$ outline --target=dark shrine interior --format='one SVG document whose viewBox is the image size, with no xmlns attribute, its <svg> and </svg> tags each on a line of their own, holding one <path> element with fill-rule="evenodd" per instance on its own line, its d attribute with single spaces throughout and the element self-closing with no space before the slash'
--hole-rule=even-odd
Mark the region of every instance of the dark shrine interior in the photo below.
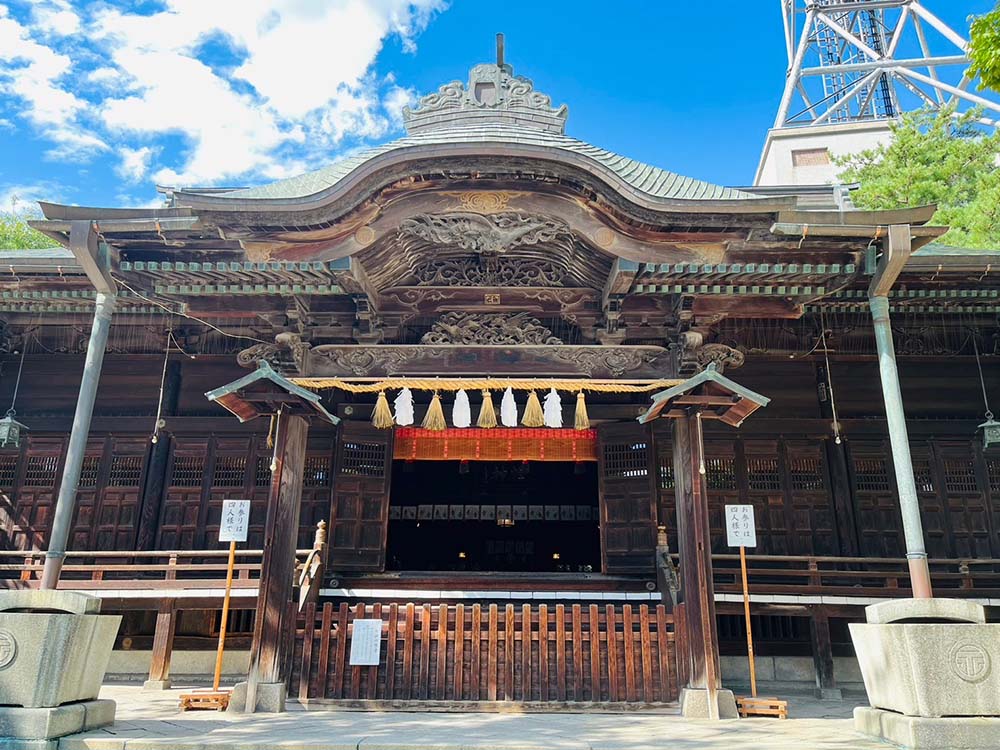
<svg viewBox="0 0 1000 750">
<path fill-rule="evenodd" d="M 387 569 L 408 571 L 601 572 L 597 469 L 597 462 L 572 462 L 404 461 L 393 461 L 387 546 Z"/>
</svg>

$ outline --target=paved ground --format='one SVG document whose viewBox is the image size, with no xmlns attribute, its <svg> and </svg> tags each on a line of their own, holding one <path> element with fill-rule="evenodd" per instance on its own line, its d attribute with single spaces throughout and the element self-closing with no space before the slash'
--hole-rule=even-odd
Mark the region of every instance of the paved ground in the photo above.
<svg viewBox="0 0 1000 750">
<path fill-rule="evenodd" d="M 105 686 L 100 697 L 118 700 L 118 721 L 114 727 L 64 738 L 59 750 L 262 750 L 269 748 L 324 750 L 644 750 L 765 748 L 769 750 L 885 749 L 889 746 L 866 739 L 853 731 L 851 715 L 855 703 L 790 697 L 791 720 L 781 721 L 764 718 L 725 722 L 687 721 L 678 716 L 645 713 L 536 714 L 373 712 L 350 711 L 307 711 L 293 702 L 287 714 L 245 716 L 207 711 L 181 713 L 177 710 L 178 690 L 145 694 L 136 686 Z"/>
</svg>

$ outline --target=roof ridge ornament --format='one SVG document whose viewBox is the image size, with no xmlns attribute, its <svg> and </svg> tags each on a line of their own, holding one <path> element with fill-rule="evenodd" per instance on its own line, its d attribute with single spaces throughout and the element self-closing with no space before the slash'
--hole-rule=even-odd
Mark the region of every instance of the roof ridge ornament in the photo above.
<svg viewBox="0 0 1000 750">
<path fill-rule="evenodd" d="M 563 135 L 569 108 L 564 104 L 557 108 L 553 107 L 549 96 L 535 90 L 531 80 L 523 76 L 514 76 L 513 67 L 503 62 L 503 37 L 498 33 L 497 63 L 478 63 L 470 71 L 467 85 L 457 80 L 441 86 L 436 93 L 429 94 L 421 98 L 415 108 L 404 107 L 402 112 L 405 128 L 410 135 L 471 125 L 506 125 L 540 130 Z"/>
</svg>

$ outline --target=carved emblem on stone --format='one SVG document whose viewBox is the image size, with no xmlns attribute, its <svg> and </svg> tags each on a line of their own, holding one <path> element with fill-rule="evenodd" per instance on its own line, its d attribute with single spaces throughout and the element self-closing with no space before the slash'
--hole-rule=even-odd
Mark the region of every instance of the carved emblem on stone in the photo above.
<svg viewBox="0 0 1000 750">
<path fill-rule="evenodd" d="M 486 215 L 468 212 L 458 212 L 447 214 L 423 214 L 402 220 L 398 232 L 400 239 L 418 238 L 430 243 L 463 249 L 477 254 L 501 254 L 522 246 L 556 243 L 572 245 L 573 239 L 570 229 L 565 223 L 559 220 L 509 212 Z"/>
<path fill-rule="evenodd" d="M 705 369 L 710 363 L 714 363 L 718 372 L 722 373 L 727 367 L 735 369 L 740 367 L 744 364 L 745 358 L 744 354 L 738 350 L 723 344 L 716 343 L 712 344 L 705 344 L 696 350 L 695 355 L 699 369 Z"/>
<path fill-rule="evenodd" d="M 4 669 L 11 665 L 15 660 L 17 655 L 17 643 L 15 637 L 10 631 L 4 630 L 0 630 L 0 670 Z"/>
<path fill-rule="evenodd" d="M 525 313 L 502 314 L 483 314 L 452 312 L 441 317 L 421 339 L 421 344 L 479 345 L 562 345 L 561 340 L 556 337 L 538 320 Z"/>
<path fill-rule="evenodd" d="M 991 673 L 991 661 L 989 653 L 980 645 L 969 642 L 960 642 L 952 647 L 949 660 L 953 673 L 963 681 L 971 683 L 977 683 L 983 681 Z"/>
</svg>

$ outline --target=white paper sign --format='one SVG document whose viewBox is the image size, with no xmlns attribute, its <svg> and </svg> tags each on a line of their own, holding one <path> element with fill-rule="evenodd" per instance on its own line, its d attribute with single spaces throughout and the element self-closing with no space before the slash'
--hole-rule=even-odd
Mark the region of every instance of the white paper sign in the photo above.
<svg viewBox="0 0 1000 750">
<path fill-rule="evenodd" d="M 378 666 L 380 657 L 382 619 L 356 619 L 353 623 L 353 634 L 349 662 L 350 666 Z"/>
<path fill-rule="evenodd" d="M 222 513 L 219 532 L 219 542 L 246 542 L 248 531 L 250 512 L 250 500 L 227 499 L 223 500 Z"/>
<path fill-rule="evenodd" d="M 754 514 L 754 509 L 752 505 L 726 505 L 725 510 L 727 541 L 729 547 L 756 547 L 756 538 Z"/>
</svg>

